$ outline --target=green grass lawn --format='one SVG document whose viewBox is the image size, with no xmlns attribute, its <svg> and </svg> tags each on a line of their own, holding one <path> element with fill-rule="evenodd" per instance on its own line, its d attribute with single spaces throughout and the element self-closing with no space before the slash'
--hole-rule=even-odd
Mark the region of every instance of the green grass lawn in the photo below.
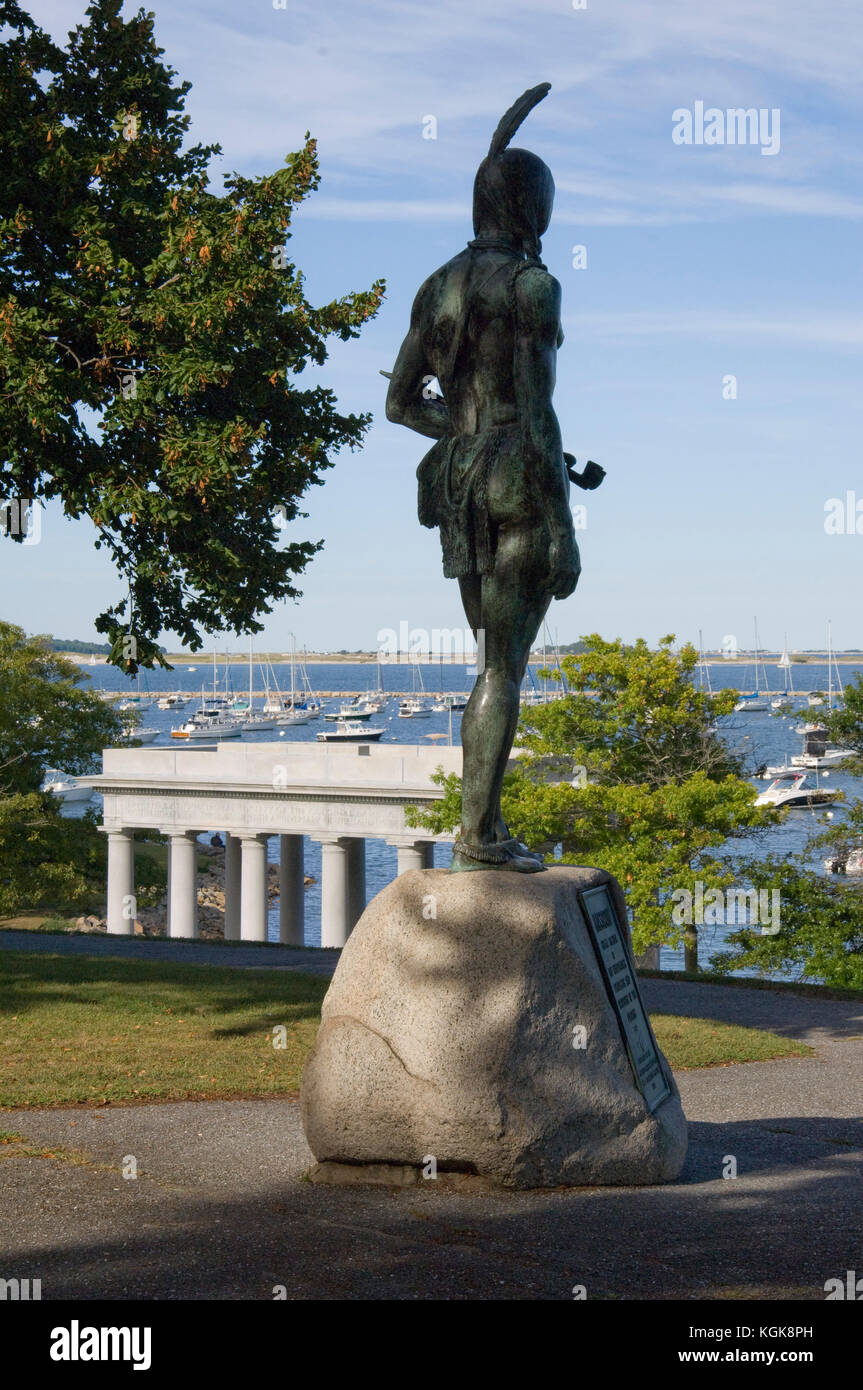
<svg viewBox="0 0 863 1390">
<path fill-rule="evenodd" d="M 652 1014 L 651 1021 L 658 1043 L 675 1070 L 727 1065 L 751 1061 L 763 1061 L 792 1056 L 802 1057 L 814 1055 L 814 1049 L 802 1043 L 762 1030 L 727 1024 L 713 1020 L 661 1014 Z"/>
<path fill-rule="evenodd" d="M 297 1094 L 303 1063 L 315 1037 L 327 980 L 288 971 L 253 970 L 5 951 L 0 954 L 0 1109 L 76 1104 L 99 1104 Z M 661 1015 L 652 1019 L 661 1045 L 675 1069 L 809 1054 L 811 1049 L 769 1033 L 712 1022 Z M 275 1027 L 284 1028 L 284 1047 L 273 1047 Z"/>
<path fill-rule="evenodd" d="M 314 1040 L 327 980 L 291 972 L 259 971 L 3 951 L 0 955 L 0 1108 L 50 1105 L 296 1094 L 304 1061 Z M 273 1027 L 284 1026 L 284 1048 L 274 1048 Z"/>
</svg>

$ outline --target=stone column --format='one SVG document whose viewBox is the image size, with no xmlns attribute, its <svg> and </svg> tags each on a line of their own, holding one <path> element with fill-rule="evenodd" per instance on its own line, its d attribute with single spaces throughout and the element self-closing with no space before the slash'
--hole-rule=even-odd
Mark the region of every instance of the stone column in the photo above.
<svg viewBox="0 0 863 1390">
<path fill-rule="evenodd" d="M 279 939 L 282 944 L 303 946 L 304 942 L 304 865 L 303 836 L 283 834 L 280 838 L 280 862 Z"/>
<path fill-rule="evenodd" d="M 134 843 L 131 832 L 121 829 L 111 829 L 106 832 L 108 840 L 107 873 L 107 930 L 109 934 L 127 935 L 134 934 L 134 919 L 136 915 L 134 892 Z"/>
<path fill-rule="evenodd" d="M 348 839 L 333 837 L 328 839 L 320 839 L 322 852 L 321 907 L 321 947 L 341 947 L 346 943 L 350 930 L 348 872 Z"/>
<path fill-rule="evenodd" d="M 224 878 L 225 907 L 224 914 L 224 940 L 240 940 L 241 849 L 241 842 L 235 834 L 225 833 Z"/>
<path fill-rule="evenodd" d="M 267 942 L 268 909 L 267 843 L 269 836 L 265 834 L 245 834 L 241 836 L 242 847 L 241 854 L 240 936 L 243 941 Z"/>
<path fill-rule="evenodd" d="M 366 882 L 365 839 L 352 837 L 348 841 L 348 918 L 349 930 L 353 929 L 365 909 L 366 903 Z"/>
<path fill-rule="evenodd" d="M 178 938 L 195 938 L 198 934 L 197 895 L 197 835 L 195 831 L 171 831 L 169 856 L 170 908 L 168 923 L 168 936 Z"/>
<path fill-rule="evenodd" d="M 411 841 L 391 839 L 386 842 L 397 847 L 397 871 L 398 875 L 413 869 L 421 869 L 425 867 L 424 856 L 424 841 Z"/>
</svg>

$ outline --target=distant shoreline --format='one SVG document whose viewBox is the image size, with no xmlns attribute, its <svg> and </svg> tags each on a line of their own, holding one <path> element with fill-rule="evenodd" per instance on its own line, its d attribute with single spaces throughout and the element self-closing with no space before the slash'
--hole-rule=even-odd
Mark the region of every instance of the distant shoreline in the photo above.
<svg viewBox="0 0 863 1390">
<path fill-rule="evenodd" d="M 294 656 L 296 664 L 377 664 L 377 652 L 346 653 L 306 652 L 302 657 Z M 418 665 L 434 667 L 440 665 L 465 665 L 464 655 L 423 656 L 418 663 L 407 653 L 402 653 L 399 658 L 381 661 L 382 667 Z M 165 660 L 175 668 L 189 665 L 212 667 L 212 654 L 165 654 Z M 702 663 L 710 667 L 717 667 L 752 664 L 755 659 L 754 653 L 741 653 L 732 658 L 716 655 L 705 655 Z M 77 665 L 88 667 L 93 665 L 102 667 L 110 665 L 106 656 L 96 655 L 94 662 L 88 653 L 58 653 Z M 807 653 L 790 659 L 792 667 L 824 664 L 828 654 L 824 653 Z M 217 666 L 248 666 L 248 653 L 217 654 Z M 291 653 L 263 652 L 254 654 L 253 662 L 268 661 L 275 664 L 285 664 L 291 661 Z M 832 658 L 840 664 L 863 664 L 863 653 L 834 653 Z M 544 661 L 547 666 L 554 666 L 556 658 L 553 653 L 532 652 L 530 659 L 532 666 Z M 778 663 L 781 653 L 769 654 L 759 653 L 759 662 L 769 665 Z"/>
</svg>

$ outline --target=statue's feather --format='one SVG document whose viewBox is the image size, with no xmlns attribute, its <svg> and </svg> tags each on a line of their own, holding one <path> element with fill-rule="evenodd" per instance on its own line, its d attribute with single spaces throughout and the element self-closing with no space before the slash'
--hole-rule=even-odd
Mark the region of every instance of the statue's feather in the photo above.
<svg viewBox="0 0 863 1390">
<path fill-rule="evenodd" d="M 489 147 L 489 158 L 493 158 L 507 148 L 519 127 L 530 112 L 547 94 L 551 87 L 550 83 L 544 82 L 522 94 L 507 111 L 496 128 Z"/>
</svg>

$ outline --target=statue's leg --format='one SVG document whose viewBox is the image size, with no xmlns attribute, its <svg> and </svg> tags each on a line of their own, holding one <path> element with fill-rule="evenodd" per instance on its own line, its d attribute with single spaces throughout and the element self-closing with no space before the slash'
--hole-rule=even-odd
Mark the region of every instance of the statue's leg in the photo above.
<svg viewBox="0 0 863 1390">
<path fill-rule="evenodd" d="M 493 846 L 508 836 L 499 805 L 502 783 L 516 730 L 519 713 L 520 687 L 529 653 L 550 601 L 547 589 L 547 541 L 541 529 L 504 527 L 499 530 L 494 569 L 491 575 L 461 581 L 466 613 L 474 631 L 483 628 L 485 661 L 462 720 L 463 772 L 462 839 L 470 846 Z"/>
</svg>

